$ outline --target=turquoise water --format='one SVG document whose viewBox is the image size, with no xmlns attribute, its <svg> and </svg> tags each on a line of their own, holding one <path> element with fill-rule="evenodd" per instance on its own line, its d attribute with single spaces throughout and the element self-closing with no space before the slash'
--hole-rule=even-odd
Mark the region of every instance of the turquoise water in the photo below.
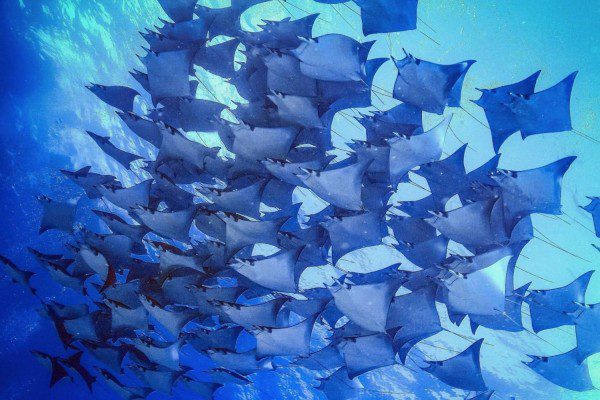
<svg viewBox="0 0 600 400">
<path fill-rule="evenodd" d="M 1 167 L 2 197 L 0 210 L 5 218 L 5 228 L 0 237 L 3 250 L 18 260 L 29 262 L 23 254 L 24 245 L 35 243 L 36 220 L 40 211 L 31 198 L 40 192 L 64 198 L 78 193 L 71 185 L 64 194 L 64 180 L 52 170 L 89 165 L 95 170 L 114 174 L 127 185 L 136 179 L 102 154 L 81 131 L 88 129 L 110 134 L 117 146 L 143 151 L 139 142 L 130 138 L 122 129 L 112 110 L 97 101 L 83 86 L 90 82 L 135 85 L 127 70 L 141 66 L 135 56 L 143 42 L 137 31 L 156 23 L 162 12 L 155 0 L 4 0 L 0 6 L 5 17 L 2 40 L 2 78 Z M 541 68 L 538 90 L 552 85 L 576 69 L 579 73 L 573 91 L 572 112 L 575 129 L 600 140 L 598 110 L 600 86 L 600 8 L 597 1 L 460 1 L 420 0 L 418 31 L 380 36 L 371 56 L 402 56 L 402 48 L 420 58 L 442 63 L 476 59 L 464 83 L 463 106 L 467 110 L 449 109 L 454 114 L 452 127 L 458 138 L 449 135 L 444 152 L 448 154 L 467 141 L 467 170 L 486 162 L 493 152 L 488 130 L 478 121 L 486 121 L 482 111 L 467 100 L 479 98 L 475 87 L 492 87 L 517 81 Z M 580 274 L 600 266 L 600 254 L 590 244 L 600 242 L 591 232 L 591 218 L 577 206 L 587 204 L 585 196 L 600 195 L 600 146 L 573 132 L 533 136 L 523 141 L 515 134 L 503 145 L 500 168 L 527 169 L 573 154 L 579 157 L 565 176 L 563 198 L 564 220 L 535 215 L 534 226 L 563 251 L 535 238 L 525 249 L 516 274 L 517 286 L 533 280 L 533 289 L 562 286 Z M 576 345 L 572 326 L 540 333 L 541 339 L 526 332 L 508 335 L 482 329 L 477 333 L 489 339 L 482 351 L 485 381 L 505 400 L 512 395 L 519 399 L 599 399 L 600 391 L 579 394 L 553 386 L 523 366 L 527 354 L 551 355 L 570 350 Z M 27 353 L 33 345 L 53 346 L 47 338 L 49 329 L 35 314 L 36 304 L 4 280 L 0 288 L 3 293 L 0 334 L 0 366 L 7 371 L 0 379 L 0 398 L 66 398 L 65 394 L 77 394 L 75 398 L 90 396 L 63 382 L 51 395 L 45 388 L 48 377 Z M 316 24 L 315 36 L 329 32 L 340 32 L 360 39 L 360 20 L 354 7 L 320 5 L 307 0 L 290 0 L 285 7 L 276 0 L 255 8 L 244 17 L 247 29 L 263 18 L 302 17 L 307 12 L 323 12 Z M 365 386 L 375 389 L 364 398 L 434 398 L 427 385 L 412 382 L 419 375 L 400 366 L 365 375 Z M 249 398 L 294 398 L 298 391 L 308 398 L 316 395 L 302 376 L 291 373 L 278 380 L 269 374 L 258 378 L 260 389 L 247 391 Z M 586 299 L 590 303 L 600 302 L 600 275 L 593 277 Z M 394 68 L 388 62 L 376 78 L 377 85 L 388 85 Z M 600 388 L 600 355 L 588 359 L 595 382 Z M 213 82 L 217 96 L 226 102 L 232 93 Z M 442 344 L 450 348 L 465 348 L 465 342 L 451 338 Z M 350 137 L 360 136 L 356 129 L 341 121 L 341 129 Z M 442 387 L 440 398 L 459 398 L 459 393 Z M 217 398 L 243 398 L 241 394 L 227 389 Z M 422 347 L 423 353 L 444 358 L 445 353 Z M 108 393 L 100 391 L 97 398 L 110 398 Z M 468 335 L 467 325 L 457 331 Z M 440 119 L 431 117 L 429 125 Z"/>
</svg>

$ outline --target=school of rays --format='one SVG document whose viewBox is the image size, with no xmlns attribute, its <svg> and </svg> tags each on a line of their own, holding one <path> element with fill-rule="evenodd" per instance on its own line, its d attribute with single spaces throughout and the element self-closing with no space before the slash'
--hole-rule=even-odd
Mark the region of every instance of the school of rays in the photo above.
<svg viewBox="0 0 600 400">
<path fill-rule="evenodd" d="M 103 234 L 76 221 L 77 202 L 38 197 L 43 208 L 40 232 L 59 230 L 71 234 L 61 255 L 29 249 L 54 281 L 80 296 L 79 306 L 41 298 L 43 315 L 52 321 L 67 355 L 34 353 L 51 368 L 51 386 L 66 378 L 80 377 L 91 391 L 99 378 L 124 399 L 142 399 L 154 391 L 169 394 L 178 384 L 206 399 L 225 385 L 252 385 L 255 372 L 302 368 L 316 373 L 320 390 L 330 399 L 352 399 L 370 390 L 359 381 L 362 374 L 392 365 L 408 363 L 475 400 L 490 399 L 494 390 L 484 382 L 479 354 L 485 339 L 465 338 L 464 350 L 447 359 L 413 359 L 411 351 L 419 342 L 448 331 L 439 315 L 458 325 L 468 318 L 473 334 L 480 327 L 511 332 L 524 331 L 522 314 L 527 307 L 534 333 L 566 325 L 575 325 L 577 347 L 557 356 L 532 356 L 527 365 L 550 382 L 578 392 L 594 389 L 585 359 L 600 351 L 600 307 L 584 303 L 592 270 L 566 286 L 544 291 L 514 286 L 514 269 L 522 250 L 533 237 L 532 214 L 561 215 L 561 180 L 576 157 L 567 157 L 533 169 L 518 171 L 498 169 L 500 145 L 514 132 L 527 136 L 571 130 L 570 99 L 576 72 L 544 91 L 535 89 L 539 71 L 517 83 L 483 90 L 475 103 L 485 111 L 495 155 L 471 172 L 464 167 L 466 144 L 444 158 L 443 148 L 451 117 L 426 130 L 423 126 L 423 113 L 442 115 L 450 107 L 460 107 L 462 83 L 474 60 L 442 65 L 417 58 L 405 51 L 404 59 L 392 59 L 398 74 L 388 89 L 373 85 L 375 73 L 389 58 L 368 58 L 375 40 L 361 42 L 341 34 L 311 35 L 317 14 L 293 20 L 265 21 L 258 32 L 243 31 L 239 18 L 246 10 L 268 0 L 232 0 L 229 7 L 216 9 L 197 5 L 197 0 L 158 0 L 171 20 L 142 34 L 149 47 L 141 60 L 146 70 L 131 73 L 145 93 L 127 87 L 92 84 L 88 89 L 114 109 L 128 130 L 157 151 L 151 160 L 118 148 L 103 134 L 87 132 L 100 149 L 126 169 L 143 160 L 143 178 L 130 187 L 89 167 L 63 173 L 96 202 L 92 211 Z M 417 0 L 352 0 L 360 12 L 364 36 L 417 29 Z M 385 245 L 408 261 L 361 273 L 344 270 L 342 259 L 355 251 Z M 245 101 L 232 106 L 197 97 L 198 69 L 231 85 Z M 366 138 L 349 143 L 341 151 L 332 144 L 334 118 L 341 114 L 363 127 Z M 30 273 L 1 256 L 7 274 L 37 296 Z M 418 185 L 429 195 L 414 201 L 396 201 L 402 184 Z M 302 283 L 301 275 L 325 268 L 335 276 L 310 287 Z M 389 96 L 398 102 L 392 109 L 375 110 L 371 96 Z M 592 198 L 588 207 L 600 238 L 600 199 Z M 182 351 L 206 361 L 203 371 L 179 361 Z M 137 96 L 151 99 L 146 115 L 134 113 Z M 221 146 L 205 146 L 202 135 L 216 132 Z M 318 212 L 306 213 L 303 203 L 322 204 Z M 360 118 L 342 113 L 347 109 L 361 109 Z M 461 252 L 450 251 L 450 244 L 460 244 Z M 316 0 L 333 5 L 345 1 Z"/>
</svg>

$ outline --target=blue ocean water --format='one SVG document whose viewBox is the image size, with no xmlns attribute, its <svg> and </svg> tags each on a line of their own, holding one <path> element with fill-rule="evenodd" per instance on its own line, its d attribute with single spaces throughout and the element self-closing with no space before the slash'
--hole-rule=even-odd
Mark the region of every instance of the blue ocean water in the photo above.
<svg viewBox="0 0 600 400">
<path fill-rule="evenodd" d="M 135 56 L 143 42 L 137 31 L 156 23 L 162 12 L 154 0 L 6 0 L 1 3 L 0 68 L 0 195 L 0 250 L 29 269 L 36 269 L 25 248 L 30 245 L 51 250 L 57 235 L 50 233 L 37 237 L 40 208 L 34 196 L 43 193 L 63 200 L 80 195 L 76 187 L 64 179 L 57 169 L 92 165 L 94 170 L 114 174 L 125 183 L 132 183 L 136 177 L 105 157 L 83 132 L 87 128 L 113 135 L 117 145 L 141 151 L 139 143 L 129 139 L 111 111 L 83 87 L 90 82 L 135 85 L 127 71 L 139 65 Z M 454 110 L 453 129 L 462 141 L 468 141 L 467 160 L 468 170 L 488 159 L 492 151 L 488 131 L 476 119 L 485 120 L 482 111 L 467 101 L 478 97 L 475 87 L 493 87 L 521 79 L 542 68 L 538 88 L 547 88 L 574 70 L 580 70 L 573 92 L 573 122 L 577 130 L 599 139 L 598 96 L 600 85 L 600 8 L 597 1 L 489 1 L 467 0 L 459 1 L 423 0 L 419 2 L 419 30 L 383 37 L 373 51 L 379 55 L 401 56 L 403 48 L 421 58 L 446 64 L 466 59 L 478 60 L 466 78 L 463 105 L 474 118 L 461 109 Z M 566 252 L 537 239 L 525 248 L 517 275 L 517 285 L 533 280 L 533 288 L 559 287 L 586 271 L 599 267 L 600 255 L 590 244 L 599 242 L 591 232 L 591 218 L 577 207 L 587 203 L 585 196 L 600 195 L 599 146 L 573 132 L 533 136 L 524 141 L 514 134 L 502 148 L 501 167 L 519 169 L 541 165 L 572 154 L 579 157 L 565 177 L 563 199 L 567 222 L 541 216 L 533 218 L 536 228 Z M 61 348 L 52 326 L 35 312 L 39 305 L 24 290 L 3 279 L 0 285 L 0 399 L 111 399 L 113 395 L 99 384 L 93 396 L 80 386 L 62 382 L 49 392 L 49 373 L 28 352 L 33 348 L 56 352 Z M 526 354 L 557 354 L 575 347 L 572 328 L 541 332 L 542 340 L 526 333 L 506 334 L 484 331 L 490 342 L 482 354 L 486 382 L 498 391 L 499 398 L 598 399 L 600 392 L 576 393 L 551 385 L 522 365 Z M 346 7 L 318 5 L 308 0 L 290 0 L 287 5 L 274 1 L 245 17 L 249 25 L 261 18 L 301 17 L 306 12 L 323 12 L 316 25 L 316 35 L 335 31 L 359 38 L 359 17 Z M 438 389 L 440 398 L 461 398 L 457 392 L 418 380 L 418 374 L 399 367 L 366 375 L 365 386 L 376 388 L 364 398 L 433 399 Z M 265 374 L 258 378 L 259 389 L 246 393 L 247 398 L 274 398 L 323 397 L 310 389 L 310 384 L 294 374 L 283 378 Z M 600 276 L 595 276 L 588 291 L 587 303 L 600 303 Z M 600 357 L 594 356 L 589 361 L 595 383 L 600 386 Z M 226 389 L 216 398 L 244 398 L 242 394 Z M 57 286 L 42 287 L 44 296 L 61 295 Z M 377 82 L 385 82 L 393 68 L 387 64 Z M 459 139 L 447 142 L 447 154 L 461 145 Z M 450 346 L 464 347 L 464 343 L 446 343 Z M 217 95 L 229 96 L 225 90 Z"/>
</svg>

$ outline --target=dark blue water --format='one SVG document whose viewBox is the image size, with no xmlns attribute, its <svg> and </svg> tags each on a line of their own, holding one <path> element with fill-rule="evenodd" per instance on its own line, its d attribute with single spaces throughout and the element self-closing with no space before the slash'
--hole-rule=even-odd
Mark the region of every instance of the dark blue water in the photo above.
<svg viewBox="0 0 600 400">
<path fill-rule="evenodd" d="M 39 210 L 35 194 L 55 191 L 59 178 L 56 168 L 69 164 L 66 157 L 48 151 L 46 144 L 52 116 L 46 112 L 48 99 L 43 94 L 52 89 L 56 71 L 51 62 L 42 60 L 37 47 L 32 43 L 24 40 L 21 33 L 27 30 L 26 20 L 15 18 L 0 24 L 0 35 L 2 42 L 0 46 L 0 112 L 3 116 L 0 120 L 0 212 L 1 219 L 0 244 L 1 251 L 21 265 L 32 265 L 24 250 L 26 245 L 37 245 L 37 237 Z M 85 399 L 91 397 L 74 385 L 59 387 L 52 394 L 48 390 L 49 375 L 47 370 L 28 352 L 33 348 L 41 348 L 53 351 L 60 351 L 53 327 L 34 313 L 39 303 L 19 287 L 4 279 L 0 283 L 0 344 L 0 369 L 0 397 L 7 399 L 41 399 L 60 398 Z M 5 16 L 19 16 L 15 2 L 3 2 L 1 13 Z"/>
</svg>

